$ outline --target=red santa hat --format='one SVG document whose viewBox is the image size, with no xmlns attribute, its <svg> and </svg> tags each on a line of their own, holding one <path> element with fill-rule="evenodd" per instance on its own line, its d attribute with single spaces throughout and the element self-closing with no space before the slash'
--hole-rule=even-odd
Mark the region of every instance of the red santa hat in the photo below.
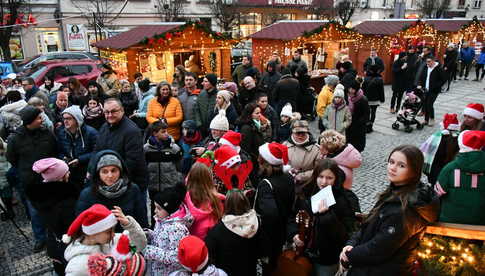
<svg viewBox="0 0 485 276">
<path fill-rule="evenodd" d="M 265 160 L 272 165 L 276 166 L 279 165 L 283 165 L 285 171 L 287 171 L 291 168 L 288 164 L 289 159 L 288 158 L 288 149 L 285 145 L 274 142 L 270 143 L 266 143 L 260 146 L 259 149 L 259 155 Z"/>
<path fill-rule="evenodd" d="M 121 235 L 116 246 L 117 247 L 114 247 L 111 253 L 117 260 L 124 261 L 132 257 L 132 254 L 130 250 L 130 246 L 129 231 L 125 230 Z"/>
<path fill-rule="evenodd" d="M 222 145 L 226 145 L 230 146 L 234 149 L 239 153 L 241 148 L 240 149 L 240 144 L 242 139 L 242 135 L 239 133 L 231 130 L 231 131 L 226 132 L 219 140 L 219 144 Z"/>
<path fill-rule="evenodd" d="M 226 145 L 223 145 L 217 149 L 214 154 L 215 162 L 218 165 L 222 167 L 230 168 L 232 167 L 236 164 L 241 162 L 241 158 L 237 151 L 230 146 Z"/>
<path fill-rule="evenodd" d="M 208 254 L 208 250 L 203 240 L 193 235 L 190 235 L 180 240 L 179 244 L 178 253 L 178 259 L 180 264 L 186 269 L 193 273 L 197 273 L 207 265 L 209 257 Z"/>
<path fill-rule="evenodd" d="M 79 232 L 81 229 L 83 233 L 89 235 L 93 235 L 104 231 L 111 228 L 117 224 L 117 220 L 113 213 L 103 205 L 99 204 L 94 204 L 89 208 L 81 213 L 72 223 L 68 229 L 67 234 L 63 235 L 62 240 L 64 243 L 68 243 L 72 240 L 72 236 Z"/>
<path fill-rule="evenodd" d="M 460 129 L 460 127 L 457 114 L 452 113 L 448 113 L 446 114 L 445 114 L 442 122 L 441 125 L 443 132 L 445 132 L 449 133 L 449 131 L 459 131 Z"/>
<path fill-rule="evenodd" d="M 463 112 L 463 115 L 467 115 L 476 119 L 481 120 L 483 119 L 484 115 L 484 107 L 482 104 L 478 103 L 471 103 L 467 105 Z"/>
<path fill-rule="evenodd" d="M 485 131 L 474 131 L 466 130 L 468 131 L 464 131 L 459 135 L 458 140 L 458 142 L 460 150 L 461 153 L 473 151 L 478 151 L 482 149 L 485 145 Z"/>
</svg>

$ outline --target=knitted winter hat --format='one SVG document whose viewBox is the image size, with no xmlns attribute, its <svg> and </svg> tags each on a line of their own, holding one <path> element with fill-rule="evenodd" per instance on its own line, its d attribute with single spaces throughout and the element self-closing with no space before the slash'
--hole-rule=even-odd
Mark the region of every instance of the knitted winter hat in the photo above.
<svg viewBox="0 0 485 276">
<path fill-rule="evenodd" d="M 223 167 L 230 168 L 234 166 L 236 164 L 241 162 L 241 158 L 237 151 L 230 146 L 226 145 L 221 145 L 215 152 L 215 163 Z"/>
<path fill-rule="evenodd" d="M 259 155 L 270 164 L 275 166 L 280 165 L 284 165 L 284 170 L 288 170 L 289 169 L 288 160 L 289 162 L 288 155 L 288 149 L 285 145 L 274 142 L 270 143 L 266 143 L 260 146 L 259 149 Z"/>
<path fill-rule="evenodd" d="M 186 269 L 193 273 L 197 273 L 207 265 L 209 257 L 208 254 L 208 250 L 203 240 L 193 235 L 190 235 L 180 240 L 179 244 L 178 253 L 178 259 L 180 264 Z"/>
<path fill-rule="evenodd" d="M 20 110 L 20 115 L 24 126 L 31 124 L 38 116 L 42 111 L 38 108 L 31 106 L 30 107 L 29 105 Z"/>
<path fill-rule="evenodd" d="M 32 165 L 32 170 L 42 175 L 43 179 L 43 182 L 51 182 L 60 181 L 66 174 L 69 170 L 68 164 L 62 160 L 55 158 L 46 158 L 37 161 Z"/>
<path fill-rule="evenodd" d="M 240 144 L 242 139 L 242 135 L 239 133 L 231 130 L 227 132 L 219 139 L 218 143 L 221 145 L 226 145 L 230 146 L 239 153 L 241 148 L 240 149 Z"/>
<path fill-rule="evenodd" d="M 133 254 L 133 256 L 125 261 L 121 261 L 117 260 L 114 256 L 97 253 L 89 256 L 88 263 L 88 271 L 90 276 L 140 276 L 145 275 L 146 262 L 142 255 L 138 253 Z"/>
<path fill-rule="evenodd" d="M 484 107 L 482 104 L 478 103 L 471 103 L 467 105 L 463 112 L 463 115 L 467 115 L 476 119 L 481 120 L 483 119 L 484 115 Z"/>
<path fill-rule="evenodd" d="M 197 128 L 196 122 L 192 120 L 187 120 L 182 123 L 182 128 L 184 128 L 190 130 L 196 130 Z"/>
<path fill-rule="evenodd" d="M 443 122 L 441 123 L 441 127 L 445 130 L 449 131 L 450 130 L 455 131 L 459 131 L 460 129 L 458 118 L 457 114 L 448 113 L 444 115 Z"/>
<path fill-rule="evenodd" d="M 84 123 L 84 116 L 83 118 L 82 112 L 79 106 L 78 105 L 74 105 L 64 109 L 65 110 L 61 113 L 63 114 L 67 113 L 74 117 L 74 118 L 77 122 L 79 127 Z"/>
<path fill-rule="evenodd" d="M 342 63 L 342 68 L 343 68 L 347 71 L 351 69 L 352 67 L 352 62 L 348 61 L 346 61 Z"/>
<path fill-rule="evenodd" d="M 222 97 L 226 103 L 230 103 L 230 101 L 232 97 L 231 93 L 229 91 L 225 90 L 219 90 L 217 94 L 217 95 Z"/>
<path fill-rule="evenodd" d="M 297 120 L 293 122 L 291 126 L 292 130 L 293 133 L 304 132 L 309 132 L 309 125 L 307 121 L 305 120 Z"/>
<path fill-rule="evenodd" d="M 215 87 L 217 84 L 217 79 L 218 79 L 216 74 L 210 73 L 205 76 L 209 82 L 210 83 Z"/>
<path fill-rule="evenodd" d="M 469 130 L 461 132 L 458 138 L 458 143 L 460 150 L 461 153 L 473 151 L 480 151 L 485 145 L 485 131 L 472 131 Z"/>
<path fill-rule="evenodd" d="M 186 186 L 180 183 L 172 187 L 168 187 L 157 193 L 154 197 L 154 201 L 168 213 L 171 214 L 178 210 L 184 198 L 186 193 Z"/>
<path fill-rule="evenodd" d="M 291 118 L 293 114 L 292 107 L 290 103 L 286 103 L 288 104 L 285 104 L 285 107 L 284 105 L 281 111 L 280 116 L 280 117 L 282 116 L 286 116 Z"/>
<path fill-rule="evenodd" d="M 210 124 L 210 129 L 226 131 L 230 130 L 229 129 L 229 123 L 225 115 L 225 110 L 223 110 L 221 109 L 217 115 L 213 118 Z"/>
<path fill-rule="evenodd" d="M 228 91 L 232 93 L 233 94 L 237 94 L 237 84 L 233 82 L 225 82 L 223 85 L 223 89 Z"/>
<path fill-rule="evenodd" d="M 334 86 L 338 84 L 339 80 L 339 77 L 335 75 L 328 75 L 324 80 L 326 85 L 330 85 Z"/>
<path fill-rule="evenodd" d="M 99 204 L 94 204 L 89 208 L 81 213 L 72 223 L 69 228 L 66 234 L 62 236 L 62 241 L 67 244 L 71 241 L 73 235 L 77 234 L 81 229 L 83 233 L 89 235 L 93 235 L 105 231 L 109 229 L 117 224 L 117 220 L 113 213 L 103 205 Z"/>
<path fill-rule="evenodd" d="M 104 154 L 99 160 L 97 164 L 97 171 L 98 171 L 102 168 L 108 166 L 117 166 L 121 171 L 122 169 L 122 165 L 121 161 L 116 155 L 112 154 Z"/>
<path fill-rule="evenodd" d="M 345 89 L 343 85 L 342 84 L 338 84 L 335 89 L 333 93 L 333 97 L 339 97 L 344 98 L 345 96 L 344 89 Z"/>
</svg>

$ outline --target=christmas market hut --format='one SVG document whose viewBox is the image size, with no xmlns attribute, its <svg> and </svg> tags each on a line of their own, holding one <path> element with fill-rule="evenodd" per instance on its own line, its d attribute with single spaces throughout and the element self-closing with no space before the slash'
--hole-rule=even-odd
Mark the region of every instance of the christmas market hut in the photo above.
<svg viewBox="0 0 485 276">
<path fill-rule="evenodd" d="M 200 76 L 207 73 L 216 73 L 219 77 L 230 78 L 231 74 L 231 50 L 234 40 L 228 38 L 222 34 L 211 30 L 205 24 L 195 23 L 175 22 L 152 23 L 138 26 L 130 30 L 93 44 L 99 48 L 101 57 L 109 61 L 117 72 L 120 78 L 132 80 L 135 73 L 140 72 L 154 83 L 164 80 L 172 82 L 176 65 L 183 65 L 187 71 L 193 72 Z"/>
<path fill-rule="evenodd" d="M 318 92 L 323 84 L 323 77 L 332 74 L 337 74 L 335 67 L 338 60 L 344 55 L 348 55 L 350 60 L 354 61 L 357 57 L 357 45 L 362 36 L 355 31 L 345 27 L 335 21 L 319 20 L 283 20 L 268 26 L 250 36 L 252 40 L 253 62 L 260 70 L 264 70 L 265 65 L 269 61 L 273 54 L 277 54 L 281 60 L 282 64 L 287 64 L 292 58 L 293 52 L 298 49 L 302 51 L 302 59 L 307 63 L 312 79 L 312 85 Z"/>
<path fill-rule="evenodd" d="M 438 53 L 441 48 L 445 48 L 449 41 L 449 35 L 439 32 L 431 25 L 424 21 L 413 19 L 385 19 L 381 20 L 373 20 L 365 21 L 355 26 L 355 29 L 364 36 L 362 46 L 359 51 L 360 70 L 362 70 L 363 63 L 370 53 L 370 49 L 375 49 L 384 62 L 385 68 L 383 75 L 384 83 L 390 83 L 392 76 L 392 64 L 400 52 L 404 51 L 411 45 L 417 47 L 429 46 L 434 47 Z"/>
</svg>

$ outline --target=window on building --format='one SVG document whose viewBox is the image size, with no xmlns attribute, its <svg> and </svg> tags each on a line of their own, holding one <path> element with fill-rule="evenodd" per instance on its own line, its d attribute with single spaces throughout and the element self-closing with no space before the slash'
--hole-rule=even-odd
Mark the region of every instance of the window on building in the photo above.
<svg viewBox="0 0 485 276">
<path fill-rule="evenodd" d="M 481 6 L 481 2 L 483 1 L 479 0 L 475 0 L 474 3 L 473 8 L 479 9 Z"/>
<path fill-rule="evenodd" d="M 459 9 L 463 9 L 465 6 L 465 4 L 466 0 L 459 0 L 458 3 L 458 7 Z"/>
<path fill-rule="evenodd" d="M 386 7 L 387 5 L 387 0 L 382 0 L 382 7 Z"/>
</svg>

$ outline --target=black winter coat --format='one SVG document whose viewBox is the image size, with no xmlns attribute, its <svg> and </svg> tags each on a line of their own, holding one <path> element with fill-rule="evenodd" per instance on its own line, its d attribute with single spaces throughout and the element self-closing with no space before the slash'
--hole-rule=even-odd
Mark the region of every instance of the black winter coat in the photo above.
<svg viewBox="0 0 485 276">
<path fill-rule="evenodd" d="M 262 111 L 263 116 L 267 118 L 270 122 L 272 130 L 272 140 L 276 140 L 279 126 L 280 124 L 280 118 L 279 116 L 273 108 L 269 104 L 263 112 Z"/>
<path fill-rule="evenodd" d="M 446 56 L 444 59 L 444 67 L 446 72 L 451 72 L 457 69 L 458 51 L 454 49 L 452 50 L 446 50 L 445 54 Z"/>
<path fill-rule="evenodd" d="M 383 60 L 379 57 L 376 57 L 374 58 L 375 64 L 378 68 L 378 72 L 379 74 L 383 72 L 385 67 L 384 64 Z M 363 68 L 364 72 L 366 72 L 370 70 L 370 66 L 372 65 L 372 58 L 370 57 L 368 57 L 364 63 Z"/>
<path fill-rule="evenodd" d="M 382 78 L 379 76 L 368 76 L 364 78 L 364 81 L 362 85 L 362 89 L 368 101 L 378 101 L 382 103 L 384 103 L 385 99 L 384 88 L 384 84 Z"/>
<path fill-rule="evenodd" d="M 337 183 L 331 189 L 337 204 L 330 206 L 328 212 L 313 214 L 311 206 L 311 197 L 320 191 L 317 187 L 316 183 L 312 184 L 314 190 L 311 195 L 304 199 L 297 199 L 294 210 L 294 215 L 290 218 L 288 228 L 288 241 L 292 243 L 294 235 L 298 234 L 298 229 L 295 221 L 295 217 L 299 210 L 304 210 L 312 216 L 313 226 L 312 230 L 311 243 L 307 250 L 309 256 L 315 262 L 322 265 L 332 265 L 338 263 L 340 253 L 346 242 L 354 230 L 356 223 L 355 212 L 360 212 L 360 208 L 358 198 L 352 191 L 344 189 L 342 184 L 345 179 L 345 175 L 341 170 L 341 175 L 337 177 Z"/>
<path fill-rule="evenodd" d="M 141 132 L 135 123 L 125 116 L 124 116 L 118 124 L 114 125 L 106 123 L 100 128 L 97 141 L 96 143 L 95 152 L 108 149 L 112 150 L 120 154 L 127 166 L 130 179 L 139 186 L 141 191 L 146 191 L 148 179 L 147 167 L 143 151 L 143 144 Z"/>
<path fill-rule="evenodd" d="M 25 185 L 38 180 L 36 173 L 32 171 L 32 167 L 33 163 L 41 159 L 51 157 L 57 157 L 57 143 L 53 134 L 48 129 L 41 128 L 34 130 L 29 130 L 24 126 L 20 126 L 15 132 L 12 137 L 8 142 L 6 157 L 12 166 L 17 168 L 20 181 Z"/>
<path fill-rule="evenodd" d="M 346 101 L 348 99 L 347 94 L 348 94 L 348 90 L 351 85 L 356 78 L 357 76 L 357 71 L 352 68 L 347 71 L 348 72 L 343 73 L 343 77 L 342 77 L 340 82 L 344 87 L 345 97 Z"/>
<path fill-rule="evenodd" d="M 415 261 L 415 251 L 427 225 L 437 220 L 439 213 L 439 200 L 431 186 L 425 184 L 419 183 L 418 187 L 410 194 L 408 206 L 403 214 L 401 202 L 397 197 L 391 194 L 389 197 L 377 202 L 373 210 L 377 210 L 376 215 L 363 225 L 360 231 L 354 234 L 347 244 L 353 246 L 352 250 L 346 253 L 351 267 L 347 276 L 382 275 L 412 275 L 413 262 Z M 391 184 L 392 193 L 403 187 L 396 187 Z"/>
<path fill-rule="evenodd" d="M 283 75 L 280 80 L 276 83 L 273 95 L 273 100 L 278 106 L 278 113 L 286 103 L 291 103 L 293 110 L 298 110 L 297 104 L 297 100 L 299 95 L 300 89 L 300 85 L 298 80 L 294 78 L 290 75 Z"/>
<path fill-rule="evenodd" d="M 364 150 L 366 143 L 366 128 L 370 113 L 370 109 L 367 98 L 364 96 L 354 104 L 354 109 L 352 113 L 352 121 L 350 125 L 346 130 L 346 134 L 347 142 L 351 144 L 360 152 Z"/>
<path fill-rule="evenodd" d="M 269 61 L 267 67 L 271 67 L 273 69 L 272 72 L 266 71 L 268 72 L 265 72 L 260 82 L 260 85 L 264 92 L 268 95 L 268 99 L 271 104 L 273 104 L 273 92 L 275 88 L 276 84 L 280 79 L 282 75 L 277 70 L 277 65 L 275 61 Z"/>
<path fill-rule="evenodd" d="M 256 267 L 258 255 L 258 234 L 249 239 L 242 237 L 231 231 L 221 221 L 211 229 L 210 229 L 205 239 L 206 244 L 208 248 L 212 264 L 225 271 L 228 275 L 235 276 L 257 276 Z"/>
<path fill-rule="evenodd" d="M 253 164 L 257 164 L 257 158 L 259 154 L 259 146 L 263 145 L 265 142 L 263 135 L 256 127 L 252 121 L 245 124 L 240 125 L 240 129 L 239 131 L 242 135 L 242 139 L 240 144 L 241 148 L 245 151 L 251 156 L 251 160 Z"/>
<path fill-rule="evenodd" d="M 249 90 L 243 87 L 239 90 L 238 98 L 240 106 L 244 109 L 244 108 L 247 104 L 252 102 L 256 100 L 256 96 L 259 94 L 264 92 L 261 88 L 257 87 L 253 87 L 255 88 Z"/>
<path fill-rule="evenodd" d="M 436 94 L 441 93 L 441 89 L 444 84 L 447 81 L 446 76 L 440 64 L 437 64 L 435 68 L 433 70 L 430 75 L 429 86 L 429 91 L 426 93 L 434 93 Z M 427 76 L 427 71 L 428 67 L 426 66 L 425 66 L 421 73 L 420 77 L 418 81 L 418 85 L 421 85 L 424 89 L 425 87 Z"/>
<path fill-rule="evenodd" d="M 286 229 L 288 220 L 291 214 L 295 198 L 295 185 L 293 180 L 288 174 L 280 173 L 267 178 L 271 184 L 271 187 L 264 179 L 259 182 L 257 196 L 255 204 L 255 209 L 261 218 L 261 242 L 260 244 L 262 256 L 267 256 L 271 259 L 275 260 L 281 251 L 286 239 L 287 235 Z"/>
<path fill-rule="evenodd" d="M 409 67 L 409 62 L 407 67 L 404 69 L 402 69 L 402 66 L 408 62 L 403 60 L 399 59 L 392 64 L 393 81 L 392 79 L 392 90 L 398 92 L 407 91 L 405 90 L 411 89 L 411 85 L 414 80 L 414 73 Z"/>
<path fill-rule="evenodd" d="M 136 109 L 137 111 L 139 103 L 138 98 L 134 92 L 123 92 L 119 94 L 119 98 L 122 103 L 125 113 L 125 115 L 129 117 L 129 116 L 133 114 Z"/>
</svg>

